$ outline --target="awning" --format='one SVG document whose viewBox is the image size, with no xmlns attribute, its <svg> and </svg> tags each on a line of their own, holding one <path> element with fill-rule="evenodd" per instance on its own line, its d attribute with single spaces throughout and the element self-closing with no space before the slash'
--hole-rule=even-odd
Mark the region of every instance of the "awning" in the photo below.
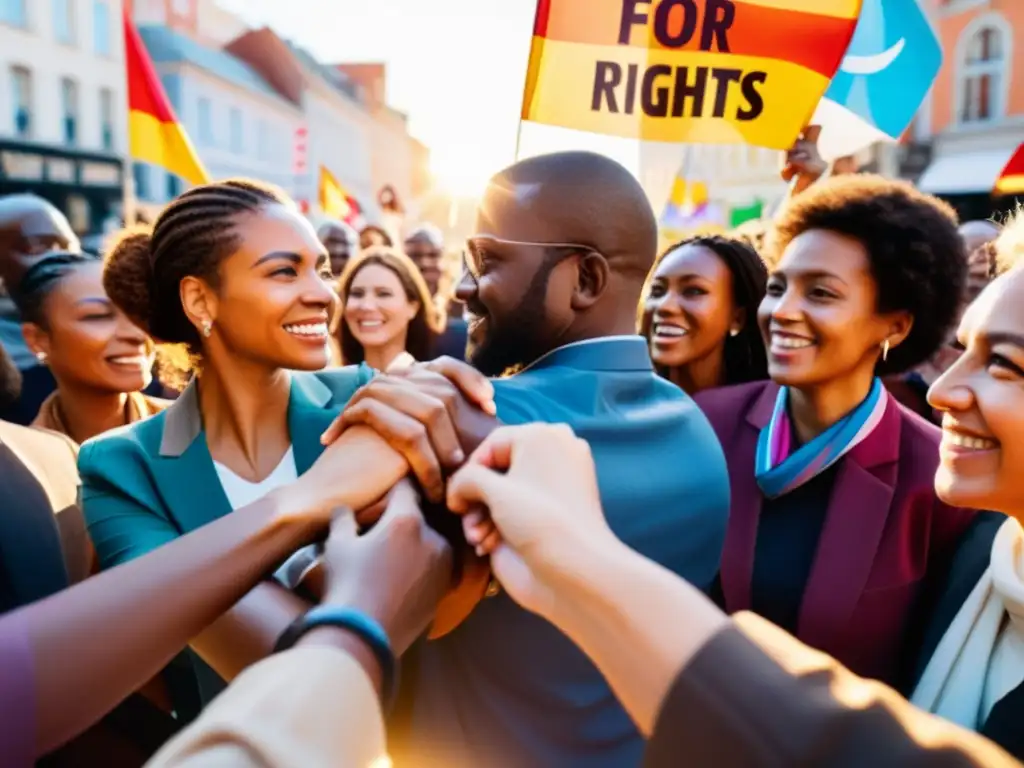
<svg viewBox="0 0 1024 768">
<path fill-rule="evenodd" d="M 1003 149 L 953 154 L 936 158 L 923 174 L 918 184 L 919 189 L 930 194 L 991 194 L 997 180 L 1013 154 L 1014 147 Z"/>
</svg>

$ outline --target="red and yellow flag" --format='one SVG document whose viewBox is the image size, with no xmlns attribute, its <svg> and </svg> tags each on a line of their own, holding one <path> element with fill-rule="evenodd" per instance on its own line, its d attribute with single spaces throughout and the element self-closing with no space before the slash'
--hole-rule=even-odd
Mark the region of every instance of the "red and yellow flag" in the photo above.
<svg viewBox="0 0 1024 768">
<path fill-rule="evenodd" d="M 321 165 L 319 171 L 319 205 L 326 216 L 344 221 L 348 219 L 353 212 L 350 197 L 344 188 L 326 167 Z"/>
<path fill-rule="evenodd" d="M 521 116 L 523 120 L 601 134 L 650 141 L 697 143 L 745 143 L 787 150 L 806 125 L 839 66 L 855 30 L 863 0 L 538 0 L 537 10 Z"/>
<path fill-rule="evenodd" d="M 1016 151 L 996 181 L 995 193 L 999 195 L 1024 195 L 1024 143 Z"/>
<path fill-rule="evenodd" d="M 208 183 L 210 179 L 184 129 L 178 121 L 142 40 L 127 11 L 124 14 L 124 28 L 129 114 L 129 149 L 131 157 L 135 160 L 156 165 L 194 184 Z"/>
</svg>

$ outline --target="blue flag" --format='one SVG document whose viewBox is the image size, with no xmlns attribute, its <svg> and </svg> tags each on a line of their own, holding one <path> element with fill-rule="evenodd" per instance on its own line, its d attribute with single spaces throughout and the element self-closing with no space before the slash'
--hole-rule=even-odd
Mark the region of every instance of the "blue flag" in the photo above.
<svg viewBox="0 0 1024 768">
<path fill-rule="evenodd" d="M 864 0 L 858 24 L 847 53 L 824 98 L 818 113 L 826 118 L 822 121 L 823 143 L 834 149 L 827 153 L 832 155 L 852 153 L 878 139 L 898 139 L 908 127 L 927 95 L 942 63 L 941 46 L 918 0 Z M 862 125 L 843 125 L 848 119 Z"/>
</svg>

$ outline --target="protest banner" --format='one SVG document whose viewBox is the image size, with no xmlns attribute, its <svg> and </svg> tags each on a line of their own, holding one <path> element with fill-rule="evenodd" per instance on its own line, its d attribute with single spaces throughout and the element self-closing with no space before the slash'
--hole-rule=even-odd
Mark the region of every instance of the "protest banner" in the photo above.
<svg viewBox="0 0 1024 768">
<path fill-rule="evenodd" d="M 839 66 L 856 27 L 862 0 L 538 0 L 521 116 L 525 121 L 644 141 L 700 143 L 745 143 L 787 150 L 806 125 Z"/>
</svg>

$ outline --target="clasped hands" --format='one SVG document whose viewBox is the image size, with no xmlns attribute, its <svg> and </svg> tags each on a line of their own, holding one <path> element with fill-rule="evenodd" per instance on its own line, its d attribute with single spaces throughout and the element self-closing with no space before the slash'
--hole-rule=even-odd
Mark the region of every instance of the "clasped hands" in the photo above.
<svg viewBox="0 0 1024 768">
<path fill-rule="evenodd" d="M 343 412 L 322 435 L 325 451 L 308 473 L 312 492 L 334 498 L 325 506 L 351 508 L 362 531 L 372 527 L 384 511 L 391 489 L 409 473 L 417 480 L 423 504 L 413 502 L 424 530 L 423 543 L 429 543 L 427 533 L 441 532 L 445 546 L 451 549 L 448 586 L 438 605 L 430 636 L 442 636 L 463 620 L 484 595 L 490 582 L 490 569 L 486 559 L 479 556 L 465 542 L 460 521 L 447 512 L 444 501 L 447 480 L 473 450 L 497 426 L 491 381 L 469 366 L 446 357 L 396 374 L 379 375 L 354 394 Z M 303 585 L 318 598 L 330 589 L 323 583 L 330 574 L 313 570 Z M 401 492 L 402 505 L 408 506 L 409 493 Z M 379 562 L 378 569 L 389 567 Z"/>
<path fill-rule="evenodd" d="M 483 596 L 493 573 L 510 597 L 528 609 L 548 616 L 555 602 L 555 585 L 583 551 L 593 551 L 597 543 L 617 544 L 603 517 L 590 448 L 565 425 L 500 426 L 496 417 L 491 382 L 466 364 L 443 358 L 397 375 L 380 376 L 360 390 L 322 438 L 328 448 L 310 471 L 314 487 L 349 488 L 334 497 L 333 505 L 352 507 L 362 528 L 381 517 L 365 535 L 356 537 L 351 519 L 335 523 L 327 550 L 325 600 L 340 600 L 370 611 L 397 635 L 412 639 L 431 622 L 431 637 L 441 636 L 462 622 Z M 418 497 L 404 478 L 411 472 L 419 484 L 428 518 L 440 510 L 462 536 L 440 535 L 426 521 Z M 385 447 L 392 459 L 368 457 L 373 446 L 354 437 L 359 432 Z"/>
</svg>

